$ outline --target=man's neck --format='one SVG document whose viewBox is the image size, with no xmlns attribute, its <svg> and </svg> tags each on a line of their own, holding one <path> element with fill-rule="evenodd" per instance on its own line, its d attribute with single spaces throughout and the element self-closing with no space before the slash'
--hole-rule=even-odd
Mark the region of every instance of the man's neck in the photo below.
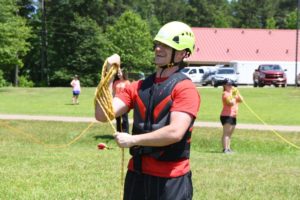
<svg viewBox="0 0 300 200">
<path fill-rule="evenodd" d="M 156 77 L 161 78 L 166 78 L 170 76 L 176 72 L 177 70 L 178 72 L 179 67 L 177 66 L 173 66 L 173 67 L 162 69 L 164 68 L 157 67 L 156 73 Z"/>
</svg>

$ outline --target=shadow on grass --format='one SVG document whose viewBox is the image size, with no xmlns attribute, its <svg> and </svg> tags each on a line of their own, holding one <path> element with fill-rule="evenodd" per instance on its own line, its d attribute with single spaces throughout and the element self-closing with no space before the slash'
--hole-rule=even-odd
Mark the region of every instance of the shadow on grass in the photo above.
<svg viewBox="0 0 300 200">
<path fill-rule="evenodd" d="M 95 140 L 112 140 L 115 138 L 111 135 L 98 135 L 94 136 Z"/>
<path fill-rule="evenodd" d="M 214 153 L 218 154 L 222 154 L 224 153 L 220 150 L 209 150 L 205 152 L 210 153 Z"/>
</svg>

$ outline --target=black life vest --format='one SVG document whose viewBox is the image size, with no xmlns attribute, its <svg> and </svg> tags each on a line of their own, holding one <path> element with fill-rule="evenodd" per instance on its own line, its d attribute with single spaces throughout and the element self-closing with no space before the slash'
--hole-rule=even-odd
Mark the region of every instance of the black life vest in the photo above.
<svg viewBox="0 0 300 200">
<path fill-rule="evenodd" d="M 162 128 L 170 123 L 170 109 L 173 103 L 171 95 L 172 91 L 176 84 L 188 78 L 187 76 L 180 72 L 175 72 L 172 76 L 168 78 L 168 80 L 161 83 L 154 83 L 155 74 L 153 74 L 143 81 L 142 85 L 138 92 L 137 100 L 134 106 L 134 120 L 132 132 L 133 135 L 139 134 L 143 134 Z M 159 160 L 166 161 L 174 161 L 183 158 L 189 158 L 190 152 L 190 147 L 191 131 L 193 126 L 194 120 L 193 120 L 190 125 L 183 138 L 178 142 L 167 146 L 161 147 L 146 147 L 136 146 L 130 148 L 130 152 L 134 159 L 138 155 L 143 155 L 147 154 Z"/>
</svg>

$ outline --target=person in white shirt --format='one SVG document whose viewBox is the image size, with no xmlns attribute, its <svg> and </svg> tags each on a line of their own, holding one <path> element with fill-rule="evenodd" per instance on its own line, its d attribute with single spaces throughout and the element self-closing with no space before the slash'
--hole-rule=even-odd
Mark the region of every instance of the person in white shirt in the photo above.
<svg viewBox="0 0 300 200">
<path fill-rule="evenodd" d="M 79 104 L 78 98 L 80 94 L 81 89 L 80 84 L 79 78 L 78 75 L 75 75 L 73 78 L 73 79 L 70 84 L 72 86 L 73 90 L 72 89 L 73 94 L 72 101 L 73 104 Z"/>
</svg>

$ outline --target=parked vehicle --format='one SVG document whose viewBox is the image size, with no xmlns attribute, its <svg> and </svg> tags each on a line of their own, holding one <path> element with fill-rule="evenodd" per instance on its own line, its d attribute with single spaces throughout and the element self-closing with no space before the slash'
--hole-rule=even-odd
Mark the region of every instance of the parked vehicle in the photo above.
<svg viewBox="0 0 300 200">
<path fill-rule="evenodd" d="M 212 69 L 210 70 L 206 73 L 203 75 L 202 85 L 204 86 L 208 85 L 212 85 L 212 78 L 216 73 L 216 69 Z"/>
<path fill-rule="evenodd" d="M 207 67 L 203 67 L 189 66 L 190 67 L 186 67 L 181 70 L 181 72 L 185 74 L 191 79 L 193 83 L 202 84 L 203 76 L 207 71 Z"/>
<path fill-rule="evenodd" d="M 214 76 L 212 76 L 212 78 L 211 82 L 212 86 L 217 87 L 221 85 L 223 85 L 225 79 L 231 79 L 237 87 L 238 81 L 238 74 L 235 70 L 234 68 L 230 67 L 221 67 L 219 68 L 218 68 Z"/>
<path fill-rule="evenodd" d="M 258 69 L 255 70 L 253 74 L 253 83 L 254 87 L 258 87 L 256 86 L 262 87 L 266 85 L 273 85 L 276 87 L 280 86 L 285 87 L 286 87 L 287 83 L 286 73 L 284 72 L 287 70 L 283 70 L 281 66 L 277 64 L 261 64 L 263 65 L 259 65 Z"/>
<path fill-rule="evenodd" d="M 299 88 L 300 84 L 300 72 L 297 76 L 297 85 Z"/>
</svg>

